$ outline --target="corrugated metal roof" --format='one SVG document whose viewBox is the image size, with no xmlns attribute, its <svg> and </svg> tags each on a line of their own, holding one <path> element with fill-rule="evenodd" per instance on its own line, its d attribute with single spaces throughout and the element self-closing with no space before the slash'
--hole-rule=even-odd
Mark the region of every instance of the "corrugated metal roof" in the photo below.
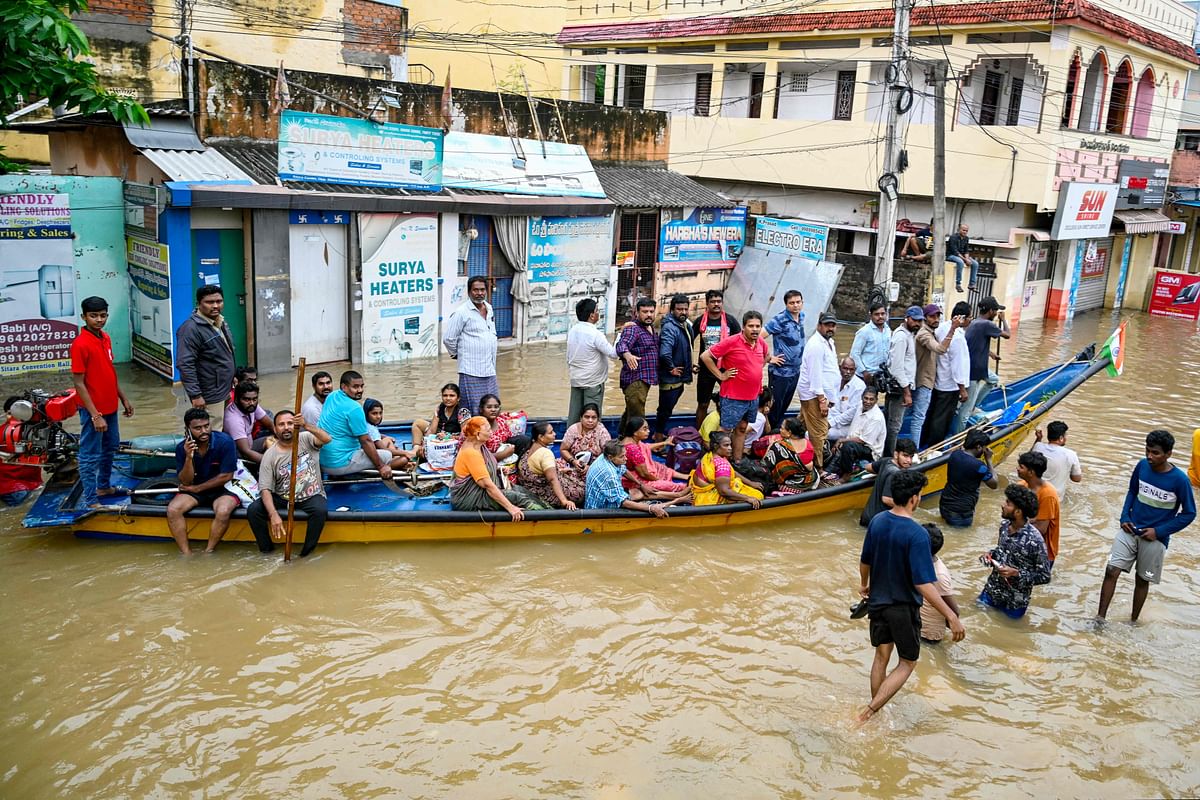
<svg viewBox="0 0 1200 800">
<path fill-rule="evenodd" d="M 173 181 L 223 181 L 253 183 L 254 179 L 232 163 L 220 153 L 213 149 L 198 151 L 186 151 L 145 148 L 139 151 L 157 166 Z"/>
<path fill-rule="evenodd" d="M 703 207 L 732 208 L 737 204 L 684 175 L 665 168 L 623 166 L 619 167 L 596 166 L 595 171 L 608 198 L 619 207 Z"/>
<path fill-rule="evenodd" d="M 190 119 L 171 116 L 167 117 L 151 117 L 149 126 L 124 124 L 123 129 L 130 144 L 139 149 L 145 149 L 202 151 L 205 149 L 198 136 Z"/>
</svg>

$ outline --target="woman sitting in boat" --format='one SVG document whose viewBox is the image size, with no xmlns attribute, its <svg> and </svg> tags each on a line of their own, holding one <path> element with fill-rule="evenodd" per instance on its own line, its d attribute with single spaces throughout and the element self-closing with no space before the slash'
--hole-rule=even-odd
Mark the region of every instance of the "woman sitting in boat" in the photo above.
<svg viewBox="0 0 1200 800">
<path fill-rule="evenodd" d="M 583 408 L 580 420 L 567 428 L 560 446 L 561 458 L 582 475 L 590 462 L 601 455 L 604 444 L 611 440 L 611 436 L 600 420 L 600 409 L 595 403 L 587 403 Z"/>
<path fill-rule="evenodd" d="M 400 448 L 393 437 L 383 435 L 380 431 L 378 426 L 382 424 L 384 411 L 382 402 L 372 398 L 366 398 L 363 402 L 363 407 L 368 429 L 368 433 L 377 449 L 387 450 L 394 456 L 404 456 L 413 461 L 416 456 L 415 452 Z"/>
<path fill-rule="evenodd" d="M 455 383 L 447 383 L 440 390 L 441 400 L 430 420 L 416 419 L 412 425 L 413 447 L 423 455 L 425 437 L 431 438 L 440 433 L 447 433 L 457 436 L 461 435 L 462 424 L 472 416 L 473 410 L 467 408 L 461 404 L 461 388 Z"/>
<path fill-rule="evenodd" d="M 781 438 L 772 444 L 764 456 L 763 464 L 770 472 L 771 480 L 775 487 L 773 494 L 781 496 L 798 494 L 815 488 L 818 482 L 818 474 L 813 465 L 814 459 L 814 450 L 806 435 L 806 430 L 801 417 L 785 419 L 781 427 Z"/>
<path fill-rule="evenodd" d="M 518 461 L 517 473 L 519 484 L 541 502 L 550 507 L 573 511 L 583 502 L 586 491 L 585 477 L 570 466 L 562 459 L 555 459 L 551 447 L 555 439 L 554 427 L 548 422 L 538 422 L 531 427 L 532 443 L 529 450 Z"/>
<path fill-rule="evenodd" d="M 510 442 L 514 435 L 506 419 L 501 417 L 501 404 L 499 398 L 493 394 L 486 394 L 480 399 L 479 414 L 489 423 L 490 435 L 486 442 L 486 447 L 495 457 L 497 461 L 503 461 L 516 453 L 515 445 Z"/>
<path fill-rule="evenodd" d="M 455 478 L 450 487 L 451 508 L 456 511 L 507 511 L 515 523 L 524 519 L 524 509 L 536 510 L 546 508 L 522 488 L 501 488 L 504 484 L 496 459 L 485 445 L 492 433 L 490 424 L 485 417 L 471 417 L 463 426 L 463 440 L 455 460 L 454 471 Z"/>
<path fill-rule="evenodd" d="M 762 487 L 755 483 L 741 478 L 730 462 L 732 455 L 732 445 L 730 433 L 717 430 L 710 435 L 710 450 L 700 461 L 690 479 L 689 484 L 696 506 L 736 503 L 747 503 L 756 509 L 760 506 L 763 496 Z"/>
<path fill-rule="evenodd" d="M 627 458 L 627 471 L 624 478 L 626 489 L 636 485 L 655 492 L 680 493 L 686 491 L 688 475 L 677 472 L 653 458 L 655 452 L 673 444 L 673 439 L 669 438 L 659 443 L 651 444 L 647 441 L 652 435 L 647 421 L 644 417 L 636 416 L 628 419 L 620 443 L 625 446 Z"/>
</svg>

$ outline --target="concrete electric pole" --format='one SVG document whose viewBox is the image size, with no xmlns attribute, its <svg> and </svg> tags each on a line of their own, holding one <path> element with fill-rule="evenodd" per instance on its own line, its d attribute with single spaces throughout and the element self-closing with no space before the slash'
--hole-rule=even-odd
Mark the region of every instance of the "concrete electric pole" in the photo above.
<svg viewBox="0 0 1200 800">
<path fill-rule="evenodd" d="M 886 288 L 892 279 L 894 260 L 896 223 L 898 218 L 899 176 L 907 165 L 907 155 L 903 148 L 908 122 L 908 115 L 913 103 L 910 69 L 909 35 L 911 13 L 915 0 L 894 0 L 895 13 L 892 42 L 892 59 L 885 72 L 887 112 L 884 171 L 877 182 L 880 190 L 875 283 Z"/>
</svg>

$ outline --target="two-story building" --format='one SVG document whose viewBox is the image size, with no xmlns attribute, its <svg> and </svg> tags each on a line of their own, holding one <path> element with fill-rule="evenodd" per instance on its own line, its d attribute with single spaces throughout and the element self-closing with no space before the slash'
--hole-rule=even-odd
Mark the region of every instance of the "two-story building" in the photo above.
<svg viewBox="0 0 1200 800">
<path fill-rule="evenodd" d="M 932 214 L 934 135 L 934 62 L 947 62 L 946 162 L 947 233 L 964 223 L 989 273 L 983 286 L 1006 301 L 1015 316 L 1061 318 L 1104 305 L 1142 306 L 1159 237 L 1170 224 L 1161 212 L 1162 194 L 1128 192 L 1167 167 L 1174 146 L 1184 83 L 1198 60 L 1192 47 L 1195 13 L 1177 0 L 1037 0 L 920 4 L 911 11 L 911 74 L 891 70 L 893 13 L 891 3 L 830 1 L 796 13 L 774 13 L 750 0 L 672 0 L 635 3 L 580 4 L 558 38 L 570 57 L 562 70 L 564 93 L 570 99 L 671 112 L 670 166 L 768 215 L 808 220 L 831 227 L 830 251 L 873 256 L 879 247 L 899 247 L 911 226 L 929 222 Z M 905 106 L 907 169 L 900 175 L 901 225 L 897 231 L 878 232 L 877 211 L 887 112 L 895 82 L 910 86 L 897 100 Z M 1081 182 L 1104 187 L 1103 219 L 1081 240 L 1078 226 L 1054 224 L 1079 211 L 1079 190 L 1060 208 L 1060 189 Z M 934 290 L 946 285 L 945 302 L 961 299 L 944 273 L 935 269 Z"/>
</svg>

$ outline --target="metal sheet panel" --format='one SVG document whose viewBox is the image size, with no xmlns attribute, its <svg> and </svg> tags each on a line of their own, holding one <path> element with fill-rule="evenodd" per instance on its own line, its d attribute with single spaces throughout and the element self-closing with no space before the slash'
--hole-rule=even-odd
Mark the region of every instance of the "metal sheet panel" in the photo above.
<svg viewBox="0 0 1200 800">
<path fill-rule="evenodd" d="M 253 184 L 254 180 L 247 174 L 218 152 L 211 149 L 200 151 L 142 148 L 141 153 L 162 170 L 171 180 L 188 182 L 199 181 L 220 181 Z"/>
<path fill-rule="evenodd" d="M 760 311 L 767 320 L 784 309 L 783 295 L 793 288 L 803 293 L 805 301 L 805 337 L 813 336 L 820 312 L 828 310 L 844 269 L 843 265 L 832 262 L 816 262 L 802 258 L 750 248 L 745 248 L 739 258 L 725 292 L 725 307 L 739 314 L 749 310 Z"/>
<path fill-rule="evenodd" d="M 186 118 L 168 118 L 152 116 L 148 127 L 126 124 L 122 126 L 129 143 L 139 149 L 149 148 L 174 150 L 201 151 L 205 150 L 190 120 Z"/>
</svg>

